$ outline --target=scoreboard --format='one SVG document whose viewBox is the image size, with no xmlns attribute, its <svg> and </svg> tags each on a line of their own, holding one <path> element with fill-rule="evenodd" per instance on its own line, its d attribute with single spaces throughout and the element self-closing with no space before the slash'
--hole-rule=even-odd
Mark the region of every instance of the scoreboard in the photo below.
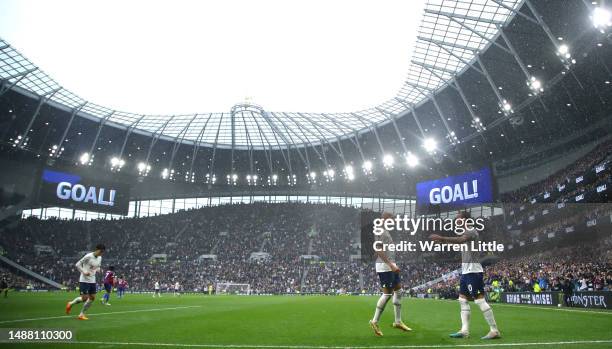
<svg viewBox="0 0 612 349">
<path fill-rule="evenodd" d="M 446 210 L 452 210 L 463 209 L 470 206 L 489 204 L 494 202 L 495 196 L 495 182 L 490 167 L 484 167 L 478 170 L 447 177 L 417 183 L 416 187 L 417 201 L 417 214 L 430 214 Z"/>
<path fill-rule="evenodd" d="M 39 180 L 37 200 L 40 204 L 91 211 L 123 215 L 127 215 L 129 206 L 130 188 L 129 184 L 108 180 L 107 179 L 101 180 L 83 174 L 73 170 L 67 171 L 48 168 L 43 168 Z"/>
</svg>

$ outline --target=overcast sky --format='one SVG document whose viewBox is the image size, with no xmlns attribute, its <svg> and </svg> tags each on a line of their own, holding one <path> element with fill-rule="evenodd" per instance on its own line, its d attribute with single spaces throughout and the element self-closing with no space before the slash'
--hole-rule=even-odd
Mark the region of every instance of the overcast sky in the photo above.
<svg viewBox="0 0 612 349">
<path fill-rule="evenodd" d="M 118 110 L 138 113 L 167 114 L 229 111 L 232 105 L 248 100 L 270 111 L 333 112 L 355 111 L 373 106 L 395 95 L 406 77 L 417 30 L 422 16 L 423 0 L 362 1 L 358 0 L 258 1 L 254 0 L 192 1 L 68 1 L 0 0 L 0 36 L 63 86 L 85 99 Z"/>
</svg>

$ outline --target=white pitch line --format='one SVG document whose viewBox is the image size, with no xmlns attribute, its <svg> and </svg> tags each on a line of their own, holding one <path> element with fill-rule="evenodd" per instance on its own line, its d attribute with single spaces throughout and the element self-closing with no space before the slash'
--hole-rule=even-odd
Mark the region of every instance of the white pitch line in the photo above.
<svg viewBox="0 0 612 349">
<path fill-rule="evenodd" d="M 192 308 L 197 308 L 202 306 L 196 305 L 194 306 L 168 307 L 162 308 L 145 309 L 137 310 L 123 311 L 111 312 L 99 313 L 87 314 L 89 317 L 94 316 L 121 314 L 134 313 L 149 312 L 162 311 L 183 309 Z M 62 316 L 46 317 L 34 318 L 20 319 L 8 320 L 0 321 L 0 324 L 11 323 L 25 322 L 34 321 L 47 320 L 67 318 L 74 318 L 74 315 L 66 315 Z"/>
<path fill-rule="evenodd" d="M 122 346 L 168 347 L 197 348 L 250 348 L 273 349 L 373 349 L 391 348 L 402 349 L 439 348 L 455 348 L 459 347 L 466 348 L 501 347 L 543 346 L 556 346 L 578 344 L 603 344 L 612 343 L 612 339 L 604 340 L 588 340 L 566 341 L 542 342 L 504 343 L 461 344 L 446 344 L 438 345 L 434 344 L 414 345 L 397 345 L 375 346 L 353 346 L 349 345 L 341 346 L 298 345 L 260 345 L 256 344 L 252 345 L 244 344 L 207 344 L 167 343 L 129 342 L 116 342 L 94 341 L 78 341 L 52 342 L 54 343 L 99 345 Z M 33 344 L 36 342 L 10 342 L 13 343 L 22 343 Z M 0 343 L 8 343 L 8 341 L 0 341 Z"/>
<path fill-rule="evenodd" d="M 522 305 L 499 303 L 490 303 L 488 304 L 496 306 L 515 307 L 519 307 L 525 309 L 530 309 L 549 310 L 569 312 L 578 313 L 601 314 L 606 315 L 612 315 L 612 312 L 605 309 L 600 310 L 602 311 L 598 311 L 583 309 L 585 310 L 577 309 L 573 309 L 549 307 L 535 306 L 526 305 Z"/>
<path fill-rule="evenodd" d="M 517 304 L 497 303 L 492 303 L 492 302 L 488 304 L 494 307 L 500 306 L 505 307 L 514 307 L 526 309 L 548 310 L 569 312 L 580 313 L 599 314 L 606 315 L 612 315 L 612 311 L 605 309 L 601 309 L 601 311 L 591 310 L 576 307 L 571 309 L 555 307 L 551 306 L 550 307 L 540 306 L 535 306 L 527 304 L 523 304 L 521 305 Z M 455 302 L 458 300 L 452 299 L 438 299 L 437 301 Z M 434 299 L 417 298 L 409 298 L 412 299 L 421 300 L 434 301 Z"/>
</svg>

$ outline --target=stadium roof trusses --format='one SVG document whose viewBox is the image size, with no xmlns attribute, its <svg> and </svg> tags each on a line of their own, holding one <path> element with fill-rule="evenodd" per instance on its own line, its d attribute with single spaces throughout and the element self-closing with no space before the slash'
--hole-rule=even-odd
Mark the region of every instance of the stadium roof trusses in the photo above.
<svg viewBox="0 0 612 349">
<path fill-rule="evenodd" d="M 103 125 L 113 126 L 135 132 L 182 143 L 233 149 L 285 149 L 318 145 L 356 137 L 365 132 L 376 132 L 376 126 L 394 122 L 398 118 L 412 115 L 422 135 L 424 134 L 414 109 L 421 104 L 432 99 L 436 92 L 449 85 L 460 91 L 455 77 L 468 68 L 479 66 L 478 55 L 495 41 L 502 29 L 514 16 L 524 0 L 430 0 L 426 4 L 412 59 L 407 63 L 408 73 L 405 82 L 395 97 L 369 109 L 343 113 L 282 112 L 268 111 L 259 106 L 244 104 L 235 106 L 228 112 L 205 112 L 185 115 L 145 115 L 111 109 L 83 99 L 76 94 L 64 88 L 6 42 L 0 38 L 0 94 L 12 89 L 32 96 L 75 115 L 98 121 Z M 445 134 L 454 134 L 440 114 Z M 485 74 L 489 74 L 482 65 L 478 70 Z"/>
</svg>

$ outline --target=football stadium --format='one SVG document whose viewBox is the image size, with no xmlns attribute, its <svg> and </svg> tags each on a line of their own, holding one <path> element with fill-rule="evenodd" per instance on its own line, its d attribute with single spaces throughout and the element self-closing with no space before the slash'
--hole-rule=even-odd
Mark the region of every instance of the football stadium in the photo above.
<svg viewBox="0 0 612 349">
<path fill-rule="evenodd" d="M 612 348 L 612 1 L 569 0 L 251 1 L 34 1 L 0 0 L 0 251 L 0 348 L 252 348 L 256 349 L 437 348 Z"/>
</svg>

